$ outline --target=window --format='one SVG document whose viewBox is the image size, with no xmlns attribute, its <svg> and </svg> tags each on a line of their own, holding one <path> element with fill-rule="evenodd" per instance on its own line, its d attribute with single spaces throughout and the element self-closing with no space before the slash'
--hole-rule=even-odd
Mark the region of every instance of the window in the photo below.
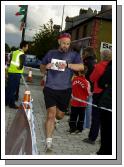
<svg viewBox="0 0 124 167">
<path fill-rule="evenodd" d="M 83 37 L 86 37 L 87 35 L 87 25 L 84 25 L 83 30 Z"/>
<path fill-rule="evenodd" d="M 79 28 L 77 28 L 76 31 L 76 40 L 79 39 Z"/>
</svg>

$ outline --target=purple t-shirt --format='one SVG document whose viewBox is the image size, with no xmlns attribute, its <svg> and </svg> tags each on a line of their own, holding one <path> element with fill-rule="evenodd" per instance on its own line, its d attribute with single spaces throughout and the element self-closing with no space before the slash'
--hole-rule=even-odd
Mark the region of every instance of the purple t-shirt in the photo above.
<svg viewBox="0 0 124 167">
<path fill-rule="evenodd" d="M 73 70 L 72 70 L 68 68 L 66 68 L 65 71 L 61 71 L 53 70 L 49 69 L 47 73 L 47 75 L 45 87 L 48 87 L 55 90 L 64 90 L 66 89 L 71 88 L 71 79 L 73 74 Z M 68 62 L 68 63 L 77 64 L 83 64 L 83 63 L 80 56 L 77 52 L 73 51 L 70 51 L 66 53 L 64 53 L 58 50 L 50 50 L 45 56 L 42 60 L 42 64 L 44 65 L 48 65 L 46 64 L 51 63 L 51 60 L 54 59 L 64 60 Z"/>
</svg>

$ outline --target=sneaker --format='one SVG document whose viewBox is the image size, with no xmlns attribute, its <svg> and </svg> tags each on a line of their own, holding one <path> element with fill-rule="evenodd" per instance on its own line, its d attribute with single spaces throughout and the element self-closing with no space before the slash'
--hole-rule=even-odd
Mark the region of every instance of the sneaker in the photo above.
<svg viewBox="0 0 124 167">
<path fill-rule="evenodd" d="M 57 128 L 60 122 L 60 120 L 55 119 L 55 128 L 57 131 Z"/>
<path fill-rule="evenodd" d="M 73 132 L 73 131 L 69 133 L 71 134 L 76 134 L 75 131 Z"/>
<path fill-rule="evenodd" d="M 45 147 L 46 151 L 51 151 L 52 149 L 52 141 L 47 141 L 46 144 L 46 149 Z"/>
<path fill-rule="evenodd" d="M 55 118 L 55 124 L 59 123 L 61 121 Z"/>
<path fill-rule="evenodd" d="M 47 138 L 46 139 L 46 150 L 51 150 L 52 146 L 52 139 L 53 138 L 49 137 Z"/>
<path fill-rule="evenodd" d="M 82 131 L 78 130 L 76 130 L 75 133 L 78 134 L 82 134 Z"/>
<path fill-rule="evenodd" d="M 68 130 L 68 133 L 71 134 L 75 134 L 76 130 Z"/>
<path fill-rule="evenodd" d="M 88 138 L 84 139 L 81 141 L 91 144 L 95 144 L 95 141 L 93 141 Z"/>
</svg>

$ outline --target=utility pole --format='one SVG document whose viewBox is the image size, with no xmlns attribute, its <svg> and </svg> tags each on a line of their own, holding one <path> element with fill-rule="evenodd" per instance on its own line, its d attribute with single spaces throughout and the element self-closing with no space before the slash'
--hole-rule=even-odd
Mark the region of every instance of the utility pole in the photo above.
<svg viewBox="0 0 124 167">
<path fill-rule="evenodd" d="M 28 5 L 27 4 L 27 8 L 26 8 L 23 22 L 24 22 L 24 26 L 22 32 L 22 37 L 21 41 L 24 41 L 25 35 L 26 24 L 27 18 Z"/>
<path fill-rule="evenodd" d="M 64 11 L 65 5 L 63 5 L 63 9 L 62 18 L 61 29 L 61 33 L 62 31 L 63 23 Z"/>
</svg>

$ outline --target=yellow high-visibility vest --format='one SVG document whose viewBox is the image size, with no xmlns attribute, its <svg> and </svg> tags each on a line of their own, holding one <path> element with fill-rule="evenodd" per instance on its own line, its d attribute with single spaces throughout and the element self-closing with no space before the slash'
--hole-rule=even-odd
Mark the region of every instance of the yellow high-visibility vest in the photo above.
<svg viewBox="0 0 124 167">
<path fill-rule="evenodd" d="M 20 66 L 20 55 L 24 54 L 24 52 L 20 50 L 17 50 L 13 52 L 12 55 L 12 59 L 10 63 L 10 65 L 8 69 L 8 73 L 23 73 L 24 71 L 24 66 L 21 70 L 17 68 Z"/>
</svg>

